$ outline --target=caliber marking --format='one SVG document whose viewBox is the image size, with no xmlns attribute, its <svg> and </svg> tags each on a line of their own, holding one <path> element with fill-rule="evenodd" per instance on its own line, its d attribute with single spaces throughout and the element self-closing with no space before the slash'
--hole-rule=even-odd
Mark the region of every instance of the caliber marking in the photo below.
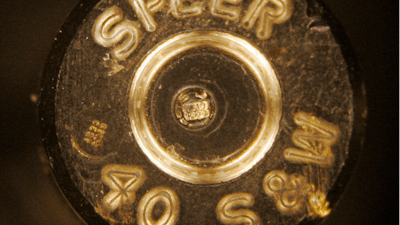
<svg viewBox="0 0 400 225">
<path fill-rule="evenodd" d="M 240 207 L 250 207 L 254 205 L 254 198 L 251 194 L 247 193 L 235 193 L 224 196 L 219 202 L 217 206 L 216 211 L 217 217 L 220 222 L 226 224 L 237 224 L 260 225 L 261 223 L 260 217 L 254 212 L 248 209 L 237 209 Z"/>
<path fill-rule="evenodd" d="M 308 183 L 305 177 L 295 173 L 288 176 L 284 171 L 273 170 L 266 175 L 263 180 L 263 188 L 266 194 L 274 198 L 279 211 L 287 215 L 291 215 L 303 212 L 306 208 L 308 211 L 308 215 L 314 217 L 318 216 L 323 217 L 330 213 L 329 204 L 326 200 L 326 195 L 320 191 L 315 191 L 315 185 Z"/>
<path fill-rule="evenodd" d="M 119 61 L 124 60 L 131 55 L 133 51 L 137 48 L 139 41 L 140 36 L 139 31 L 140 25 L 136 22 L 128 20 L 127 19 L 123 20 L 123 12 L 118 6 L 113 6 L 104 11 L 96 20 L 93 26 L 92 31 L 92 35 L 95 42 L 100 45 L 104 47 L 114 47 L 111 52 L 112 57 Z M 121 43 L 118 45 L 116 44 Z"/>
<path fill-rule="evenodd" d="M 313 163 L 323 167 L 331 166 L 334 160 L 334 156 L 330 147 L 337 142 L 340 131 L 337 126 L 317 118 L 309 114 L 303 112 L 299 112 L 294 115 L 294 120 L 296 124 L 302 127 L 302 129 L 296 129 L 292 136 L 292 140 L 295 145 L 303 149 L 303 150 L 295 148 L 287 148 L 284 152 L 284 156 L 287 160 L 299 163 L 304 163 L 306 164 Z"/>
<path fill-rule="evenodd" d="M 242 26 L 246 29 L 251 29 L 258 19 L 258 24 L 256 28 L 256 35 L 258 39 L 264 40 L 270 38 L 272 32 L 273 24 L 280 24 L 286 21 L 291 17 L 293 10 L 293 6 L 291 0 L 254 0 L 250 5 L 248 10 L 245 14 L 242 20 Z"/>
<path fill-rule="evenodd" d="M 241 0 L 212 0 L 210 10 L 211 8 L 211 14 L 218 17 L 225 18 L 230 20 L 237 21 L 239 18 L 241 12 L 241 8 L 239 7 L 229 6 L 225 6 L 226 2 L 227 3 L 234 5 L 238 5 L 239 4 L 243 1 Z"/>
<path fill-rule="evenodd" d="M 179 218 L 180 206 L 178 197 L 174 191 L 167 187 L 156 187 L 151 190 L 144 195 L 140 201 L 138 206 L 137 213 L 137 219 L 139 225 L 172 225 L 176 224 Z M 155 221 L 152 216 L 155 205 L 159 202 L 162 202 L 164 205 L 164 211 L 162 215 L 159 219 Z"/>
<path fill-rule="evenodd" d="M 193 1 L 191 0 L 171 0 L 170 3 L 170 7 L 169 11 L 174 17 L 178 19 L 182 19 L 188 17 L 197 16 L 201 15 L 203 11 L 202 2 L 199 1 L 192 3 Z M 189 6 L 185 6 L 186 4 L 184 3 L 191 3 Z"/>
<path fill-rule="evenodd" d="M 105 133 L 106 133 L 107 125 L 107 124 L 99 122 L 98 120 L 94 120 L 93 122 L 92 120 L 92 124 L 89 128 L 89 131 L 86 132 L 84 140 L 89 144 L 97 148 L 98 147 L 102 145 Z"/>
<path fill-rule="evenodd" d="M 145 180 L 145 172 L 140 168 L 135 166 L 119 165 L 112 164 L 104 167 L 101 172 L 101 181 L 105 184 L 110 188 L 110 192 L 103 198 L 102 203 L 103 206 L 106 211 L 111 212 L 118 208 L 120 208 L 124 205 L 130 205 L 135 201 L 136 197 L 135 191 L 142 186 Z"/>
<path fill-rule="evenodd" d="M 156 0 L 150 1 L 146 4 L 144 0 L 129 0 L 129 2 L 133 8 L 133 9 L 146 30 L 146 31 L 150 32 L 154 32 L 157 28 L 157 24 L 152 15 L 154 13 L 160 10 L 164 7 L 165 3 L 165 0 Z"/>
</svg>

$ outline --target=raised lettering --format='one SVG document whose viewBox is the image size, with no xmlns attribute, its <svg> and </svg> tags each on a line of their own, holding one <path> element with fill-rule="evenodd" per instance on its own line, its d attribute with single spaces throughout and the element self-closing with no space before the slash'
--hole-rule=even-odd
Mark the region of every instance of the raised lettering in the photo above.
<svg viewBox="0 0 400 225">
<path fill-rule="evenodd" d="M 192 0 L 171 0 L 170 3 L 170 11 L 172 15 L 176 18 L 181 19 L 188 17 L 197 16 L 201 15 L 203 11 L 202 2 L 196 2 L 192 3 L 194 1 Z M 192 4 L 189 6 L 184 6 L 184 3 L 190 3 Z"/>
<path fill-rule="evenodd" d="M 158 11 L 164 7 L 165 1 L 166 0 L 157 0 L 151 1 L 146 4 L 144 0 L 129 0 L 129 2 L 133 8 L 133 9 L 142 23 L 147 32 L 154 32 L 157 28 L 157 24 L 154 19 L 152 15 L 154 13 Z"/>
<path fill-rule="evenodd" d="M 175 192 L 169 188 L 165 187 L 156 187 L 151 190 L 144 195 L 140 201 L 138 206 L 137 213 L 137 219 L 139 225 L 173 225 L 177 223 L 179 216 L 180 207 L 179 204 L 179 199 Z M 153 216 L 153 212 L 155 205 L 160 202 L 164 205 L 164 211 L 162 215 L 158 220 L 154 220 Z"/>
<path fill-rule="evenodd" d="M 236 224 L 257 225 L 261 225 L 261 221 L 258 215 L 254 212 L 248 209 L 238 208 L 241 207 L 250 207 L 254 205 L 254 198 L 251 194 L 247 193 L 234 193 L 226 196 L 221 199 L 218 204 L 216 210 L 217 217 L 219 221 L 225 224 Z"/>
<path fill-rule="evenodd" d="M 227 3 L 234 5 L 238 5 L 239 4 L 243 1 L 241 0 L 212 0 L 211 3 L 211 14 L 218 17 L 225 18 L 230 20 L 237 21 L 239 18 L 241 11 L 240 7 L 229 6 L 225 6 L 226 2 Z"/>
<path fill-rule="evenodd" d="M 124 60 L 131 55 L 133 51 L 137 48 L 139 41 L 139 29 L 140 25 L 136 22 L 128 20 L 127 19 L 123 20 L 123 12 L 118 6 L 114 6 L 104 11 L 96 20 L 93 27 L 92 31 L 92 35 L 95 42 L 100 45 L 104 47 L 114 47 L 111 52 L 111 56 L 115 59 L 119 61 Z"/>
<path fill-rule="evenodd" d="M 334 156 L 331 150 L 330 146 L 337 142 L 340 131 L 337 126 L 317 118 L 309 114 L 303 112 L 295 113 L 294 120 L 296 124 L 302 127 L 302 129 L 296 129 L 292 136 L 292 140 L 294 144 L 303 149 L 291 148 L 285 149 L 284 156 L 287 160 L 299 163 L 303 163 L 307 164 L 312 163 L 325 167 L 331 166 L 334 160 Z"/>
<path fill-rule="evenodd" d="M 248 10 L 245 14 L 242 20 L 242 26 L 246 29 L 251 29 L 258 19 L 258 24 L 256 28 L 256 35 L 258 39 L 264 40 L 270 38 L 272 32 L 273 24 L 280 24 L 286 21 L 290 18 L 292 14 L 293 8 L 291 0 L 254 0 L 250 5 Z"/>
</svg>

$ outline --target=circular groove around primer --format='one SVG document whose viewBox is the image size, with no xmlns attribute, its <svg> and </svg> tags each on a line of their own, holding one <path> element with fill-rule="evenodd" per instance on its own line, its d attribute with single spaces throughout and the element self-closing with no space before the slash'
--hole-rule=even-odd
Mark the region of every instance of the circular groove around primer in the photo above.
<svg viewBox="0 0 400 225">
<path fill-rule="evenodd" d="M 225 182 L 236 178 L 248 171 L 260 161 L 270 149 L 278 132 L 282 111 L 281 89 L 274 70 L 269 62 L 260 50 L 250 43 L 240 37 L 228 33 L 217 31 L 196 31 L 192 32 L 179 34 L 168 39 L 160 44 L 148 55 L 145 58 L 139 66 L 134 75 L 129 95 L 129 117 L 134 135 L 141 149 L 148 158 L 160 169 L 166 173 L 180 180 L 194 184 L 211 184 Z M 151 132 L 146 115 L 146 96 L 152 81 L 158 72 L 168 61 L 190 49 L 199 47 L 213 47 L 228 53 L 245 64 L 257 80 L 266 103 L 265 112 L 261 112 L 265 116 L 257 136 L 243 153 L 233 159 L 214 167 L 201 167 L 189 164 L 175 156 L 170 155 L 167 150 L 158 142 L 156 137 Z"/>
</svg>

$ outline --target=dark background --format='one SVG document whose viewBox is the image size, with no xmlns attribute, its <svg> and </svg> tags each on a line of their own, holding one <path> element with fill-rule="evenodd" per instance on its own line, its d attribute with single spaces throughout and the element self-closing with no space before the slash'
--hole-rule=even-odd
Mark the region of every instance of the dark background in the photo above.
<svg viewBox="0 0 400 225">
<path fill-rule="evenodd" d="M 18 0 L 12 1 L 1 1 L 0 10 L 0 66 L 1 70 L 0 111 L 0 224 L 82 224 L 79 219 L 64 200 L 52 178 L 41 143 L 37 105 L 37 98 L 40 92 L 40 77 L 55 36 L 70 12 L 78 2 L 77 0 L 42 0 L 34 1 Z M 398 56 L 399 44 L 398 1 L 356 0 L 324 0 L 339 20 L 348 36 L 359 62 L 360 72 L 366 84 L 368 108 L 368 116 L 365 147 L 359 156 L 359 160 L 349 183 L 339 202 L 324 224 L 398 224 L 399 189 L 398 106 L 399 86 Z"/>
</svg>

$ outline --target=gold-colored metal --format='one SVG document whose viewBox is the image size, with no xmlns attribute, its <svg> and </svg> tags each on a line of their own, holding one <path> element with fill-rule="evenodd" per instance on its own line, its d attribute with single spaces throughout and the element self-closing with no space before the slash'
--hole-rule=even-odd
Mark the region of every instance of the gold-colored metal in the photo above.
<svg viewBox="0 0 400 225">
<path fill-rule="evenodd" d="M 281 89 L 274 70 L 262 52 L 249 42 L 240 37 L 228 33 L 217 31 L 195 31 L 176 35 L 163 42 L 147 55 L 139 66 L 134 75 L 129 96 L 129 116 L 133 133 L 140 147 L 147 157 L 160 169 L 166 173 L 180 180 L 195 184 L 208 184 L 224 182 L 234 179 L 248 171 L 262 159 L 271 147 L 278 131 L 282 110 Z M 249 146 L 245 149 L 222 158 L 220 165 L 213 167 L 198 166 L 191 164 L 184 160 L 175 152 L 171 152 L 167 148 L 157 141 L 157 137 L 151 132 L 146 113 L 146 98 L 153 79 L 168 61 L 190 49 L 200 47 L 212 47 L 228 53 L 242 62 L 256 78 L 266 104 L 265 111 L 261 113 L 265 116 L 257 135 Z"/>
<path fill-rule="evenodd" d="M 176 119 L 186 128 L 190 128 L 194 129 L 199 128 L 203 128 L 209 124 L 215 117 L 216 111 L 217 111 L 214 97 L 209 90 L 202 87 L 191 86 L 187 86 L 177 92 L 173 99 L 172 105 Z"/>
<path fill-rule="evenodd" d="M 274 198 L 277 206 L 278 210 L 285 214 L 289 215 L 298 213 L 304 211 L 306 202 L 306 196 L 313 188 L 312 184 L 308 184 L 306 178 L 298 174 L 292 174 L 288 176 L 284 171 L 275 170 L 270 172 L 264 177 L 263 184 L 263 188 L 266 194 Z"/>
<path fill-rule="evenodd" d="M 111 152 L 104 156 L 96 156 L 92 155 L 87 152 L 82 148 L 80 146 L 74 137 L 71 134 L 71 144 L 74 150 L 75 149 L 79 154 L 79 155 L 85 158 L 93 160 L 101 160 L 106 159 L 106 158 L 116 154 L 116 152 Z"/>
<path fill-rule="evenodd" d="M 110 192 L 106 194 L 102 201 L 102 206 L 106 211 L 111 212 L 120 207 L 131 204 L 135 201 L 136 197 L 136 192 L 144 183 L 146 176 L 144 170 L 139 167 L 135 166 L 119 165 L 111 164 L 104 167 L 101 172 L 101 176 L 102 182 L 110 188 Z"/>
<path fill-rule="evenodd" d="M 150 1 L 140 0 L 131 0 L 127 1 L 129 2 L 137 16 L 139 18 L 143 25 L 146 31 L 150 32 L 154 32 L 157 28 L 157 24 L 152 15 L 154 13 L 160 10 L 165 7 L 164 6 L 166 1 L 164 0 L 154 0 Z"/>
<path fill-rule="evenodd" d="M 270 1 L 264 0 L 254 0 L 245 14 L 242 20 L 242 26 L 246 29 L 251 29 L 256 23 L 258 20 L 258 24 L 256 28 L 256 35 L 260 40 L 264 40 L 270 38 L 272 33 L 273 24 L 280 24 L 286 21 L 291 17 L 293 10 L 293 5 L 291 0 L 274 0 Z"/>
<path fill-rule="evenodd" d="M 248 209 L 237 209 L 240 207 L 250 207 L 254 205 L 255 201 L 254 197 L 248 193 L 234 193 L 226 196 L 221 199 L 218 204 L 216 210 L 216 214 L 219 221 L 225 224 L 239 224 L 258 225 L 262 225 L 261 220 L 259 216 L 254 212 Z"/>
<path fill-rule="evenodd" d="M 238 6 L 233 6 L 239 4 L 243 1 L 241 0 L 211 0 L 210 5 L 210 11 L 212 15 L 223 18 L 235 21 L 239 20 L 239 19 L 241 12 L 241 8 Z M 229 4 L 232 6 L 225 6 Z"/>
<path fill-rule="evenodd" d="M 204 10 L 204 7 L 202 7 L 202 3 L 201 1 L 181 0 L 172 0 L 170 1 L 169 12 L 176 18 L 181 19 L 189 17 L 197 16 L 201 15 Z M 189 3 L 190 5 L 187 4 Z"/>
<path fill-rule="evenodd" d="M 107 126 L 107 124 L 106 123 L 102 123 L 96 120 L 95 120 L 91 122 L 93 123 L 92 124 L 89 128 L 89 131 L 86 132 L 84 140 L 86 143 L 90 144 L 95 147 L 98 147 L 102 145 L 103 143 L 103 139 L 106 132 Z"/>
<path fill-rule="evenodd" d="M 167 187 L 157 187 L 152 189 L 143 196 L 139 203 L 137 211 L 137 217 L 139 225 L 173 225 L 178 222 L 180 209 L 179 199 L 175 192 L 171 189 Z M 164 208 L 162 216 L 158 220 L 154 220 L 153 215 L 153 210 L 155 206 L 159 202 L 164 202 Z"/>
<path fill-rule="evenodd" d="M 128 58 L 137 48 L 141 38 L 140 23 L 136 21 L 125 19 L 122 9 L 116 6 L 112 6 L 104 11 L 96 20 L 92 29 L 92 35 L 95 42 L 100 45 L 107 48 L 113 47 L 110 53 L 112 60 L 122 61 Z M 257 37 L 261 40 L 265 40 L 271 37 L 273 29 L 273 24 L 280 24 L 289 20 L 292 15 L 293 9 L 293 5 L 291 0 L 254 0 L 250 5 L 248 9 L 244 11 L 244 15 L 241 21 L 242 26 L 246 29 L 250 30 L 257 24 L 255 31 Z M 235 21 L 239 21 L 242 10 L 241 6 L 234 6 L 240 4 L 243 0 L 212 0 L 208 3 L 200 1 L 178 0 L 171 0 L 169 5 L 168 12 L 177 19 L 183 19 L 189 17 L 200 16 L 208 5 L 211 15 L 218 17 Z M 157 23 L 152 15 L 166 7 L 166 0 L 152 0 L 148 1 L 142 0 L 128 0 L 129 3 L 144 28 L 146 32 L 154 32 L 157 28 Z M 116 62 L 109 65 L 104 66 L 112 68 L 111 75 L 117 73 L 123 67 Z"/>
<path fill-rule="evenodd" d="M 140 38 L 140 25 L 138 22 L 124 19 L 123 10 L 116 6 L 113 6 L 104 11 L 96 20 L 93 27 L 92 32 L 93 40 L 98 44 L 104 47 L 108 48 L 113 47 L 111 51 L 112 58 L 119 61 L 124 60 L 131 55 L 133 51 L 137 48 Z"/>
<path fill-rule="evenodd" d="M 339 128 L 335 125 L 322 120 L 303 112 L 299 112 L 294 115 L 294 120 L 296 124 L 302 127 L 302 129 L 298 129 L 293 133 L 292 138 L 293 143 L 303 149 L 291 148 L 285 149 L 284 154 L 285 159 L 294 162 L 308 164 L 316 164 L 322 167 L 328 167 L 332 165 L 334 160 L 334 156 L 330 147 L 337 142 L 340 132 Z"/>
<path fill-rule="evenodd" d="M 126 0 L 119 2 L 101 0 L 88 12 L 89 7 L 83 7 L 86 20 L 80 22 L 76 29 L 67 29 L 61 42 L 65 54 L 52 55 L 48 68 L 44 79 L 42 109 L 49 159 L 57 178 L 62 180 L 63 190 L 73 190 L 67 195 L 83 217 L 94 223 L 108 222 L 112 224 L 170 225 L 181 224 L 251 224 L 274 223 L 296 224 L 307 217 L 324 217 L 330 213 L 327 193 L 341 183 L 334 184 L 348 157 L 353 121 L 353 99 L 348 67 L 338 44 L 323 17 L 320 5 L 301 0 L 168 0 Z M 70 174 L 70 179 L 64 179 L 65 174 Z"/>
<path fill-rule="evenodd" d="M 303 176 L 296 173 L 288 175 L 283 171 L 277 170 L 273 170 L 264 177 L 263 184 L 263 188 L 266 194 L 274 198 L 278 209 L 282 213 L 288 215 L 298 214 L 307 210 L 310 217 L 324 217 L 330 214 L 329 204 L 326 200 L 326 195 L 319 190 L 315 190 L 315 185 L 307 182 L 307 179 Z"/>
<path fill-rule="evenodd" d="M 308 215 L 312 217 L 324 217 L 330 214 L 331 210 L 329 207 L 329 202 L 326 201 L 326 197 L 325 193 L 318 191 L 310 193 L 309 192 L 308 205 L 308 211 L 309 211 Z"/>
</svg>

